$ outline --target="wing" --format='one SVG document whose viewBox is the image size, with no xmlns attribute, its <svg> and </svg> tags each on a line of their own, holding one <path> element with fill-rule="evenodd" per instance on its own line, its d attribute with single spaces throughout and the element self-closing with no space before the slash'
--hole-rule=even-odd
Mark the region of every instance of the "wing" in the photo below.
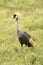
<svg viewBox="0 0 43 65">
<path fill-rule="evenodd" d="M 34 42 L 30 34 L 26 32 L 24 32 L 24 34 L 27 38 L 28 39 L 27 43 L 28 41 L 27 46 L 29 47 L 33 47 L 33 44 Z"/>
<path fill-rule="evenodd" d="M 31 41 L 32 38 L 30 34 L 24 31 L 20 30 L 19 29 L 18 38 L 22 46 L 23 44 L 27 45 L 29 47 L 33 46 L 32 45 L 32 39 Z"/>
<path fill-rule="evenodd" d="M 31 35 L 29 33 L 25 32 L 24 31 L 24 35 L 29 39 L 31 39 Z"/>
<path fill-rule="evenodd" d="M 23 36 L 29 39 L 31 39 L 31 35 L 28 33 L 24 31 L 20 30 L 18 32 L 18 37 L 22 37 Z"/>
</svg>

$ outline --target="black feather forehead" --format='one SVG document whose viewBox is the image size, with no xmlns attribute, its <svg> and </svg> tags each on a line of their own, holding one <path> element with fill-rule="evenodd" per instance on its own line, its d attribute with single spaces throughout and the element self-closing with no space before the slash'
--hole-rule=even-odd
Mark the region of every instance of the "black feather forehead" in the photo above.
<svg viewBox="0 0 43 65">
<path fill-rule="evenodd" d="M 15 14 L 13 15 L 14 19 L 17 15 Z"/>
</svg>

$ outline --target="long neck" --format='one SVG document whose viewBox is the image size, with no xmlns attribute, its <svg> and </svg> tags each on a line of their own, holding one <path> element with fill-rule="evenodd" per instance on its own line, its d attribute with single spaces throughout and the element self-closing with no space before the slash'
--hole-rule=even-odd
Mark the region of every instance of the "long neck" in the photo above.
<svg viewBox="0 0 43 65">
<path fill-rule="evenodd" d="M 18 24 L 18 20 L 16 20 L 16 31 L 18 32 L 19 29 Z"/>
</svg>

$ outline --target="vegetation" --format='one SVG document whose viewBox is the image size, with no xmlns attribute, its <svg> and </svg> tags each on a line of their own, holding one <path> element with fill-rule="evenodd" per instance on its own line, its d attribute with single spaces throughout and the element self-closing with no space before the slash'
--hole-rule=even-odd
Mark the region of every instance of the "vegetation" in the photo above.
<svg viewBox="0 0 43 65">
<path fill-rule="evenodd" d="M 0 65 L 43 65 L 43 0 L 0 0 Z M 12 17 L 15 12 L 19 12 L 21 15 L 19 18 L 19 26 L 25 31 L 26 31 L 31 34 L 31 35 L 34 39 L 36 43 L 35 48 L 29 48 L 25 46 L 23 47 L 23 51 L 21 51 L 21 47 L 19 43 L 18 38 L 17 39 L 16 33 L 15 20 L 13 20 L 13 17 Z"/>
</svg>

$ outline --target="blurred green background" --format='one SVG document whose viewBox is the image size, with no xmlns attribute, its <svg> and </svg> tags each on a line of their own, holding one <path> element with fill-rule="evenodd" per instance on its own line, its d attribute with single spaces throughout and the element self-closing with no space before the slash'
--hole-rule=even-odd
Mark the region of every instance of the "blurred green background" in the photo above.
<svg viewBox="0 0 43 65">
<path fill-rule="evenodd" d="M 0 0 L 0 65 L 43 65 L 43 0 Z M 23 51 L 21 51 L 21 49 L 20 42 L 19 42 L 17 37 L 16 32 L 15 20 L 13 20 L 13 15 L 15 12 L 19 12 L 20 13 L 19 22 L 19 27 L 25 31 L 26 31 L 31 34 L 31 35 L 34 39 L 36 43 L 36 45 L 34 49 L 33 48 L 29 48 L 25 46 L 23 46 Z"/>
</svg>

